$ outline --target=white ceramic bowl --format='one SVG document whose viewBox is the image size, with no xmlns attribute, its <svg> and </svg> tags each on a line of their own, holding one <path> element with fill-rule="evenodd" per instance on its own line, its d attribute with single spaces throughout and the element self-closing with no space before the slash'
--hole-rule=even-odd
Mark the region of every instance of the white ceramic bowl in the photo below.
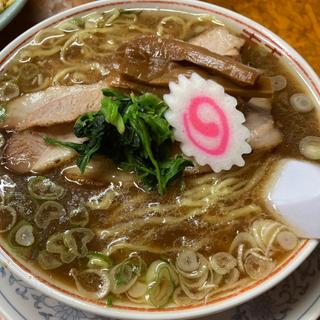
<svg viewBox="0 0 320 320">
<path fill-rule="evenodd" d="M 249 285 L 241 290 L 207 303 L 193 306 L 165 309 L 143 309 L 120 306 L 106 307 L 104 302 L 90 301 L 49 283 L 41 274 L 33 272 L 15 258 L 9 255 L 6 249 L 0 247 L 0 260 L 8 266 L 11 271 L 30 285 L 57 299 L 74 307 L 104 316 L 128 319 L 185 319 L 219 312 L 245 302 L 268 290 L 290 274 L 303 262 L 317 245 L 317 241 L 311 240 L 306 240 L 267 278 Z M 45 20 L 24 33 L 6 47 L 0 54 L 0 68 L 3 68 L 6 63 L 14 54 L 20 48 L 27 42 L 41 29 L 53 25 L 62 20 L 74 15 L 78 15 L 97 10 L 117 8 L 155 8 L 186 11 L 186 12 L 212 14 L 243 35 L 256 41 L 265 46 L 291 67 L 310 89 L 320 107 L 320 82 L 316 74 L 302 57 L 286 43 L 277 36 L 257 23 L 236 13 L 223 8 L 206 3 L 193 0 L 125 0 L 121 1 L 113 0 L 104 0 L 89 3 L 66 11 Z"/>
</svg>

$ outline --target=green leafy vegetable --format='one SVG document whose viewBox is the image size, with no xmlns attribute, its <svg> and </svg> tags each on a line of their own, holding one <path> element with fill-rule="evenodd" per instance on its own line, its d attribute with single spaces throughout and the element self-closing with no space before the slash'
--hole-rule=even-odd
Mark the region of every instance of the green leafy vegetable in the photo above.
<svg viewBox="0 0 320 320">
<path fill-rule="evenodd" d="M 120 104 L 116 101 L 115 101 L 110 97 L 106 97 L 101 100 L 102 105 L 101 112 L 104 116 L 106 121 L 111 124 L 115 126 L 120 134 L 124 134 L 125 128 L 123 120 L 118 110 L 120 106 Z"/>
<path fill-rule="evenodd" d="M 153 94 L 147 93 L 137 97 L 133 94 L 127 96 L 115 90 L 109 89 L 102 90 L 104 96 L 101 102 L 101 109 L 97 112 L 90 112 L 83 115 L 76 121 L 74 128 L 75 135 L 86 140 L 82 143 L 61 142 L 46 136 L 45 141 L 50 144 L 61 145 L 74 150 L 79 153 L 77 164 L 82 173 L 93 156 L 98 153 L 104 154 L 125 170 L 136 172 L 144 186 L 151 190 L 157 188 L 160 194 L 164 193 L 168 184 L 175 179 L 180 176 L 186 166 L 192 165 L 191 161 L 184 159 L 181 154 L 170 159 L 168 152 L 173 143 L 173 137 L 172 130 L 164 115 L 168 107 L 163 101 Z"/>
<path fill-rule="evenodd" d="M 98 113 L 89 112 L 81 116 L 76 122 L 74 128 L 74 132 L 77 137 L 82 138 L 88 138 L 85 142 L 81 144 L 80 143 L 64 142 L 53 139 L 49 137 L 44 137 L 45 141 L 49 144 L 57 145 L 61 145 L 74 150 L 80 154 L 76 162 L 81 172 L 84 172 L 87 165 L 91 159 L 93 155 L 97 153 L 102 145 L 102 141 L 104 137 L 106 126 L 106 122 L 104 117 L 102 113 L 98 112 Z"/>
<path fill-rule="evenodd" d="M 106 302 L 108 307 L 112 307 L 113 305 L 113 296 L 112 295 L 108 295 L 106 299 Z"/>
</svg>

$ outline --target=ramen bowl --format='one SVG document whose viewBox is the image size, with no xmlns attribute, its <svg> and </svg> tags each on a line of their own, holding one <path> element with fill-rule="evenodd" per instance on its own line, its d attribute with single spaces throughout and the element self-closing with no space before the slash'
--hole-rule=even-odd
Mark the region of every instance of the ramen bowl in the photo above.
<svg viewBox="0 0 320 320">
<path fill-rule="evenodd" d="M 209 301 L 188 306 L 149 309 L 115 304 L 111 307 L 107 307 L 105 301 L 95 301 L 81 297 L 74 291 L 62 287 L 57 283 L 52 283 L 49 276 L 30 269 L 19 259 L 11 254 L 5 246 L 0 246 L 0 260 L 16 275 L 31 286 L 41 291 L 45 294 L 79 309 L 104 316 L 125 319 L 181 319 L 194 318 L 223 311 L 245 302 L 261 294 L 274 286 L 296 269 L 308 256 L 316 246 L 318 242 L 314 240 L 302 240 L 297 248 L 267 277 L 249 284 L 240 289 Z M 0 54 L 0 68 L 2 69 L 18 50 L 31 40 L 36 33 L 42 29 L 53 25 L 67 18 L 101 10 L 109 10 L 113 8 L 126 9 L 134 8 L 145 9 L 161 9 L 213 15 L 216 19 L 224 23 L 237 33 L 258 43 L 280 59 L 292 70 L 309 89 L 318 105 L 320 105 L 320 82 L 316 74 L 304 59 L 284 41 L 270 31 L 253 21 L 236 13 L 214 5 L 194 0 L 154 0 L 150 1 L 134 0 L 126 1 L 107 0 L 92 2 L 63 12 L 49 18 L 28 30 L 7 46 Z"/>
</svg>

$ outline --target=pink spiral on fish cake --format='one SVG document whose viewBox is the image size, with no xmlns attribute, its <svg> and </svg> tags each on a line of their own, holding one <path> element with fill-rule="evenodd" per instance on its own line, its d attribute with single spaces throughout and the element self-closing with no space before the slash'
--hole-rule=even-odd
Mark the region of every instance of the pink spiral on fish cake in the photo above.
<svg viewBox="0 0 320 320">
<path fill-rule="evenodd" d="M 222 155 L 226 152 L 228 145 L 230 135 L 230 131 L 228 121 L 224 111 L 219 106 L 211 97 L 205 96 L 198 96 L 193 98 L 187 108 L 187 112 L 184 113 L 183 116 L 184 127 L 188 137 L 197 148 L 204 152 L 208 154 L 217 156 Z M 209 148 L 205 146 L 192 134 L 191 130 L 191 126 L 198 132 L 202 135 L 209 138 L 215 138 L 220 136 L 220 141 L 218 145 L 213 148 Z M 199 109 L 205 105 L 209 105 L 213 109 L 217 115 L 216 122 L 204 122 L 199 116 Z"/>
</svg>

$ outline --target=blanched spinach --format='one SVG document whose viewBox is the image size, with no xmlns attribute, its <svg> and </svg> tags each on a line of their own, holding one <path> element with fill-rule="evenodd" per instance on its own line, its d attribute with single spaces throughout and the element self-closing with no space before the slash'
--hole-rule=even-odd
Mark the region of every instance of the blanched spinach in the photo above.
<svg viewBox="0 0 320 320">
<path fill-rule="evenodd" d="M 163 101 L 153 94 L 147 93 L 137 97 L 133 94 L 127 96 L 117 91 L 110 89 L 103 89 L 103 97 L 100 111 L 87 113 L 78 118 L 74 126 L 74 132 L 77 137 L 86 139 L 83 143 L 64 142 L 45 137 L 46 143 L 61 145 L 72 149 L 79 153 L 77 164 L 83 174 L 91 157 L 97 153 L 104 154 L 125 170 L 133 171 L 137 174 L 144 186 L 151 190 L 157 188 L 160 194 L 164 193 L 168 183 L 181 175 L 186 166 L 192 165 L 191 161 L 184 159 L 182 155 L 178 155 L 173 158 L 168 157 L 168 152 L 173 143 L 172 129 L 164 116 L 167 106 Z"/>
</svg>

